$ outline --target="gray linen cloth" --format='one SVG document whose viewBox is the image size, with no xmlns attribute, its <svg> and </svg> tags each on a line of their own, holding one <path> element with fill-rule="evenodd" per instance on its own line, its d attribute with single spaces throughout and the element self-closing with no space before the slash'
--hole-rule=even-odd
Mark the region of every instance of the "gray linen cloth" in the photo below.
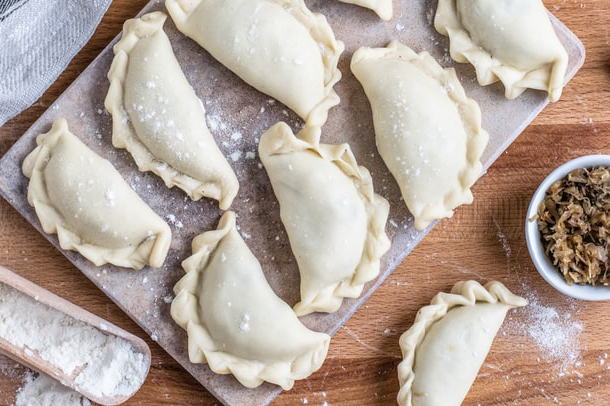
<svg viewBox="0 0 610 406">
<path fill-rule="evenodd" d="M 67 66 L 70 61 L 89 39 L 92 35 L 112 0 L 0 0 L 0 126 L 36 101 Z"/>
</svg>

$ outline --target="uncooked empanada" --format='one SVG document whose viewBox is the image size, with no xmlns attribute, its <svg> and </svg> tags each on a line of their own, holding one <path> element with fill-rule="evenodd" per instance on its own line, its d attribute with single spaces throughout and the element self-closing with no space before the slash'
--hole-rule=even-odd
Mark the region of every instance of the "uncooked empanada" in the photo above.
<svg viewBox="0 0 610 406">
<path fill-rule="evenodd" d="M 364 88 L 372 108 L 377 147 L 382 158 L 401 188 L 402 195 L 415 220 L 415 227 L 422 230 L 435 219 L 452 216 L 455 207 L 473 200 L 470 188 L 483 170 L 479 160 L 488 141 L 488 135 L 481 127 L 481 114 L 477 103 L 466 95 L 453 69 L 443 69 L 426 51 L 418 54 L 403 44 L 393 40 L 386 48 L 359 48 L 352 57 L 351 69 Z"/>
<path fill-rule="evenodd" d="M 339 0 L 345 3 L 349 3 L 358 5 L 362 7 L 368 8 L 372 10 L 383 20 L 387 21 L 392 18 L 393 12 L 392 0 Z"/>
<path fill-rule="evenodd" d="M 118 148 L 126 148 L 133 156 L 140 170 L 153 172 L 162 178 L 168 187 L 179 186 L 195 201 L 205 196 L 219 200 L 220 209 L 227 209 L 238 192 L 238 181 L 233 171 L 216 144 L 207 127 L 203 105 L 186 79 L 175 57 L 168 39 L 162 27 L 167 16 L 161 12 L 154 12 L 137 19 L 126 20 L 122 38 L 114 47 L 115 56 L 108 75 L 110 86 L 105 104 L 113 119 L 113 145 Z"/>
<path fill-rule="evenodd" d="M 290 390 L 296 380 L 305 378 L 320 368 L 326 356 L 330 339 L 328 335 L 310 330 L 302 324 L 288 305 L 274 293 L 266 280 L 259 263 L 236 230 L 235 213 L 228 211 L 221 217 L 217 230 L 206 232 L 196 237 L 192 244 L 193 254 L 181 263 L 187 274 L 173 287 L 176 296 L 171 305 L 171 317 L 188 333 L 188 351 L 190 361 L 194 363 L 208 363 L 212 371 L 221 374 L 231 373 L 245 386 L 251 388 L 259 386 L 264 380 Z"/>
<path fill-rule="evenodd" d="M 51 131 L 37 136 L 37 146 L 23 161 L 23 173 L 30 179 L 28 189 L 28 201 L 35 209 L 45 233 L 57 233 L 61 248 L 77 251 L 97 266 L 107 263 L 139 269 L 146 264 L 157 268 L 163 264 L 171 242 L 171 232 L 169 227 L 129 186 L 110 162 L 97 155 L 70 132 L 65 118 L 54 121 Z"/>
<path fill-rule="evenodd" d="M 339 57 L 344 48 L 343 42 L 335 40 L 333 31 L 323 15 L 311 12 L 302 0 L 166 0 L 165 4 L 173 20 L 180 31 L 197 42 L 216 59 L 256 89 L 275 98 L 290 108 L 306 121 L 308 130 L 313 131 L 322 126 L 327 118 L 328 110 L 339 102 L 339 97 L 333 89 L 334 84 L 340 79 L 341 74 L 337 67 Z"/>
<path fill-rule="evenodd" d="M 450 294 L 440 292 L 433 298 L 431 304 L 420 309 L 411 328 L 402 334 L 399 341 L 403 358 L 398 367 L 400 386 L 397 403 L 402 406 L 459 406 L 467 394 L 476 376 L 509 309 L 527 305 L 526 300 L 511 293 L 502 283 L 495 281 L 487 283 L 484 287 L 475 281 L 462 281 L 455 284 Z"/>
<path fill-rule="evenodd" d="M 380 267 L 380 257 L 389 249 L 390 243 L 385 231 L 389 208 L 387 200 L 374 193 L 371 177 L 367 169 L 358 165 L 348 145 L 311 144 L 295 137 L 287 124 L 279 122 L 264 133 L 260 140 L 259 155 L 266 169 L 279 202 L 281 218 L 288 235 L 301 275 L 301 301 L 295 305 L 294 310 L 300 316 L 316 311 L 333 312 L 339 308 L 344 297 L 356 298 L 360 295 L 365 283 L 377 277 Z"/>
<path fill-rule="evenodd" d="M 470 62 L 475 68 L 478 82 L 482 85 L 488 85 L 500 80 L 505 87 L 505 96 L 509 99 L 517 98 L 526 88 L 544 90 L 548 92 L 550 101 L 557 101 L 561 94 L 568 62 L 567 52 L 559 40 L 548 17 L 547 11 L 541 0 L 439 0 L 434 23 L 437 31 L 450 38 L 450 53 L 453 59 L 462 63 Z"/>
</svg>

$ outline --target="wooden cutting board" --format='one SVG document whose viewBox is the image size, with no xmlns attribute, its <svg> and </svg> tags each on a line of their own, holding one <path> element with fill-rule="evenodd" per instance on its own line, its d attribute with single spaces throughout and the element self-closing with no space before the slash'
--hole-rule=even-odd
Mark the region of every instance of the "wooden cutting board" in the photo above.
<svg viewBox="0 0 610 406">
<path fill-rule="evenodd" d="M 397 189 L 384 171 L 379 159 L 374 153 L 372 146 L 372 133 L 369 113 L 363 100 L 358 101 L 358 93 L 363 96 L 361 91 L 348 71 L 349 56 L 355 48 L 356 41 L 348 42 L 348 35 L 362 42 L 362 37 L 377 29 L 387 36 L 384 40 L 366 41 L 366 45 L 383 45 L 392 37 L 404 38 L 405 42 L 417 49 L 426 49 L 427 41 L 438 42 L 438 46 L 442 47 L 443 41 L 428 25 L 428 13 L 424 7 L 427 3 L 421 3 L 399 16 L 397 21 L 403 22 L 382 23 L 365 11 L 339 4 L 331 6 L 322 2 L 318 3 L 312 2 L 312 9 L 328 12 L 329 19 L 335 28 L 338 37 L 346 41 L 347 51 L 343 58 L 341 67 L 345 77 L 337 88 L 344 101 L 349 99 L 349 104 L 338 108 L 339 112 L 331 112 L 331 120 L 327 126 L 323 141 L 328 142 L 337 142 L 350 141 L 360 162 L 374 171 L 382 174 L 375 178 L 378 191 L 395 202 L 399 200 Z M 3 160 L 3 165 L 9 161 L 9 157 L 13 154 L 12 167 L 2 166 L 2 174 L 13 180 L 17 179 L 18 186 L 14 187 L 15 196 L 23 195 L 23 180 L 19 180 L 20 175 L 17 169 L 20 162 L 16 152 L 19 146 L 29 142 L 28 147 L 22 147 L 21 153 L 25 154 L 33 146 L 32 137 L 38 132 L 47 130 L 52 118 L 61 114 L 68 115 L 72 122 L 76 122 L 81 131 L 73 127 L 73 131 L 82 136 L 100 153 L 113 161 L 118 166 L 128 180 L 139 176 L 151 184 L 151 188 L 155 192 L 148 195 L 144 189 L 143 196 L 156 208 L 168 209 L 162 206 L 155 206 L 155 202 L 148 199 L 154 199 L 154 193 L 162 193 L 164 189 L 158 187 L 160 182 L 153 177 L 147 177 L 137 173 L 134 169 L 128 157 L 120 153 L 113 153 L 107 137 L 109 124 L 109 118 L 103 114 L 97 114 L 99 109 L 103 109 L 101 102 L 104 96 L 106 86 L 105 75 L 110 59 L 105 60 L 107 64 L 103 69 L 99 66 L 104 63 L 102 58 L 96 61 L 98 69 L 97 75 L 90 76 L 87 83 L 83 79 L 92 74 L 92 69 L 87 70 L 71 88 L 38 122 L 19 142 Z M 507 102 L 501 96 L 501 88 L 496 86 L 483 89 L 475 85 L 472 81 L 472 73 L 467 66 L 460 66 L 459 74 L 466 84 L 467 91 L 480 102 L 486 118 L 484 124 L 492 135 L 492 140 L 486 154 L 485 158 L 487 166 L 500 153 L 529 121 L 544 105 L 544 98 L 539 94 L 532 92 L 515 102 Z M 175 264 L 183 257 L 179 248 L 174 247 L 174 253 L 176 257 L 167 269 L 167 273 L 172 275 L 169 283 L 153 271 L 144 271 L 151 273 L 128 274 L 123 270 L 117 270 L 107 266 L 106 273 L 86 268 L 87 264 L 76 264 L 99 286 L 104 286 L 106 292 L 133 316 L 150 333 L 155 333 L 154 324 L 147 323 L 150 311 L 146 308 L 156 300 L 145 301 L 140 297 L 133 299 L 143 305 L 139 308 L 131 302 L 125 303 L 118 299 L 119 295 L 114 287 L 113 282 L 119 287 L 124 284 L 140 282 L 144 285 L 144 277 L 149 282 L 161 282 L 166 293 L 180 275 Z M 405 233 L 394 229 L 390 222 L 389 230 L 394 236 L 394 247 L 400 250 L 387 256 L 396 262 L 412 248 L 422 235 L 416 235 L 408 226 Z M 206 215 L 211 212 L 212 219 L 202 218 L 201 230 L 184 230 L 188 227 L 176 229 L 178 235 L 191 236 L 212 226 L 218 216 L 212 204 L 207 205 L 199 203 L 205 207 L 188 207 L 183 214 L 190 218 L 198 214 Z M 293 304 L 295 288 L 285 287 L 285 281 L 291 277 L 269 277 L 271 284 L 280 294 Z M 341 318 L 346 316 L 358 306 L 358 302 L 354 301 L 343 308 L 339 319 L 325 321 L 313 320 L 311 325 L 321 326 L 322 329 L 332 330 L 332 327 L 337 327 Z M 341 120 L 341 112 L 348 108 L 363 112 L 357 115 L 359 120 L 351 121 L 351 127 Z M 209 94 L 222 96 L 227 94 L 226 89 L 207 91 L 208 87 L 201 85 L 195 86 L 199 93 L 206 101 Z M 391 216 L 395 224 L 401 226 L 405 224 L 403 220 L 407 211 L 400 207 L 394 207 Z M 197 66 L 201 64 L 214 63 L 209 57 L 198 55 L 201 60 L 191 61 L 188 53 L 181 62 L 187 65 Z M 295 268 L 288 257 L 280 268 L 286 273 L 290 274 L 290 267 Z M 255 102 L 248 101 L 247 105 L 259 107 L 269 99 L 264 97 Z M 350 21 L 357 21 L 357 25 L 342 24 L 337 19 L 353 17 Z M 178 200 L 182 196 L 177 190 L 167 195 L 169 199 Z M 273 112 L 276 116 L 268 116 L 268 121 L 284 115 L 281 108 Z M 258 178 L 245 169 L 241 175 L 249 180 Z M 572 43 L 571 55 L 574 56 L 578 43 L 572 38 Z M 196 73 L 185 67 L 187 75 L 191 81 Z M 183 216 L 166 210 L 167 215 L 172 214 L 179 220 L 184 222 Z M 230 127 L 229 132 L 220 135 L 229 138 L 236 130 Z M 425 303 L 432 295 L 422 296 L 417 303 Z M 438 56 L 442 54 L 441 49 L 427 48 Z M 387 272 L 392 266 L 392 261 L 387 260 L 384 266 Z M 424 26 L 425 30 L 419 30 L 417 21 L 425 22 Z M 271 264 L 263 260 L 263 266 L 270 270 Z M 363 34 L 362 29 L 363 25 L 372 28 Z M 398 281 L 396 286 L 404 290 L 403 282 Z M 71 259 L 78 262 L 80 258 L 76 255 L 71 255 Z M 572 57 L 572 71 L 578 65 Z M 29 219 L 32 219 L 30 207 L 25 207 L 24 212 L 30 211 Z M 219 74 L 229 76 L 221 67 Z M 276 221 L 275 227 L 280 234 L 281 228 Z M 134 309 L 140 313 L 139 318 L 133 315 Z M 288 249 L 285 245 L 277 252 L 283 252 Z M 171 36 L 171 28 L 169 22 L 166 27 Z M 174 44 L 180 59 L 180 48 Z M 164 308 L 163 313 L 167 313 L 167 305 L 161 304 Z M 255 238 L 253 233 L 248 228 L 246 232 Z M 230 97 L 226 100 L 226 105 L 231 105 Z M 216 116 L 222 117 L 224 112 L 220 111 Z M 368 139 L 364 139 L 362 134 L 368 134 Z M 261 233 L 265 235 L 281 235 L 270 233 Z M 564 36 L 564 40 L 570 41 L 570 37 Z M 388 337 L 396 333 L 389 331 Z M 11 203 L 15 203 L 18 199 L 13 198 Z M 95 89 L 93 93 L 84 90 Z M 103 140 L 97 140 L 98 133 Z M 177 38 L 179 43 L 186 40 Z M 506 109 L 507 105 L 511 105 L 511 110 Z M 248 92 L 248 88 L 244 88 L 242 92 Z M 253 399 L 248 390 L 248 398 Z M 244 144 L 243 149 L 247 148 L 249 144 Z M 369 157 L 370 151 L 373 151 L 373 156 Z M 496 119 L 491 119 L 491 115 L 495 115 Z M 128 278 L 116 281 L 120 277 Z M 166 296 L 153 295 L 158 298 Z M 267 198 L 273 199 L 270 193 Z M 237 110 L 243 111 L 239 105 Z M 229 150 L 225 152 L 231 153 L 235 151 Z M 369 290 L 371 293 L 375 283 Z M 248 198 L 247 194 L 242 203 Z M 32 222 L 37 225 L 35 218 Z M 292 279 L 297 273 L 293 272 Z M 267 108 L 271 112 L 274 108 Z M 149 183 L 145 183 L 146 190 Z M 277 206 L 273 211 L 277 213 Z M 162 336 L 156 333 L 157 338 Z M 382 278 L 376 282 L 381 283 Z M 232 83 L 226 86 L 232 87 Z M 209 112 L 214 110 L 207 108 Z M 258 228 L 252 227 L 253 231 Z M 231 389 L 231 394 L 235 392 Z M 161 279 L 152 279 L 156 277 Z"/>
</svg>

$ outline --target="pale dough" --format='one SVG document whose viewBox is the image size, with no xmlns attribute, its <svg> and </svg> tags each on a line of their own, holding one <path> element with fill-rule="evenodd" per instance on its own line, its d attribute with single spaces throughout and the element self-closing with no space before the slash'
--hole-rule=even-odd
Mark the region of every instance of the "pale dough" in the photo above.
<svg viewBox="0 0 610 406">
<path fill-rule="evenodd" d="M 413 326 L 402 334 L 399 341 L 403 358 L 398 367 L 398 373 L 400 388 L 397 399 L 400 406 L 459 406 L 467 394 L 476 376 L 509 309 L 527 305 L 527 300 L 513 294 L 500 282 L 492 281 L 483 286 L 475 281 L 462 281 L 455 284 L 450 294 L 441 292 L 434 297 L 431 304 L 419 309 Z"/>
<path fill-rule="evenodd" d="M 345 3 L 349 3 L 361 6 L 373 10 L 382 20 L 389 21 L 393 15 L 393 11 L 392 0 L 339 0 Z"/>
<path fill-rule="evenodd" d="M 455 208 L 464 203 L 471 203 L 473 198 L 470 189 L 482 171 L 481 157 L 489 138 L 487 132 L 481 128 L 481 114 L 477 103 L 466 95 L 453 69 L 443 69 L 426 51 L 418 54 L 403 44 L 393 40 L 386 48 L 359 48 L 354 54 L 350 66 L 357 79 L 361 82 L 372 108 L 377 147 L 382 158 L 401 188 L 402 195 L 415 220 L 415 228 L 420 229 L 427 227 L 433 220 L 444 217 L 451 217 Z"/>
<path fill-rule="evenodd" d="M 320 368 L 327 354 L 330 338 L 327 334 L 311 331 L 301 323 L 290 307 L 274 293 L 266 280 L 259 263 L 236 230 L 235 213 L 228 211 L 221 217 L 217 230 L 206 232 L 196 237 L 192 244 L 193 254 L 181 263 L 187 274 L 173 287 L 176 296 L 171 305 L 171 317 L 188 333 L 188 351 L 190 361 L 194 363 L 207 363 L 212 371 L 221 374 L 231 373 L 245 386 L 251 388 L 257 387 L 265 381 L 279 385 L 286 390 L 292 387 L 295 380 L 304 379 Z"/>
<path fill-rule="evenodd" d="M 299 316 L 314 312 L 333 312 L 339 308 L 344 297 L 359 297 L 365 284 L 379 275 L 380 258 L 391 246 L 385 230 L 389 209 L 388 201 L 374 193 L 371 176 L 366 168 L 358 165 L 348 145 L 312 144 L 295 137 L 287 123 L 279 122 L 262 135 L 259 147 L 259 156 L 266 169 L 280 206 L 281 219 L 287 232 L 292 250 L 296 258 L 301 277 L 301 301 L 295 305 L 294 310 Z"/>
<path fill-rule="evenodd" d="M 482 85 L 488 85 L 500 80 L 505 88 L 505 96 L 509 99 L 515 99 L 528 88 L 543 90 L 547 91 L 551 102 L 559 99 L 563 88 L 568 61 L 567 52 L 559 40 L 548 17 L 548 13 L 541 0 L 439 0 L 434 23 L 437 31 L 450 38 L 450 52 L 453 59 L 462 63 L 470 62 L 475 68 L 478 82 Z"/>
<path fill-rule="evenodd" d="M 110 162 L 97 155 L 70 132 L 65 118 L 54 121 L 51 131 L 37 136 L 37 146 L 23 161 L 23 173 L 30 179 L 28 189 L 28 201 L 35 209 L 45 233 L 57 233 L 61 248 L 77 251 L 97 266 L 107 263 L 139 269 L 148 264 L 153 267 L 160 267 L 164 261 L 171 243 L 171 232 L 169 227 L 129 186 Z"/>
<path fill-rule="evenodd" d="M 140 170 L 153 172 L 162 178 L 168 187 L 179 186 L 194 200 L 199 200 L 204 196 L 219 200 L 220 209 L 228 209 L 238 191 L 238 181 L 232 169 L 219 149 L 207 127 L 203 105 L 181 70 L 168 39 L 162 27 L 167 16 L 161 12 L 153 12 L 136 19 L 126 20 L 122 38 L 114 47 L 115 57 L 109 72 L 110 87 L 105 102 L 106 107 L 113 117 L 113 145 L 118 148 L 126 148 L 133 156 Z"/>
<path fill-rule="evenodd" d="M 217 60 L 253 87 L 283 103 L 305 120 L 308 136 L 312 139 L 319 138 L 319 129 L 325 122 L 330 108 L 339 103 L 339 97 L 333 89 L 334 84 L 340 79 L 341 74 L 337 67 L 338 59 L 344 48 L 344 43 L 335 39 L 333 31 L 323 15 L 311 12 L 302 0 L 166 0 L 165 4 L 173 20 L 180 31 L 197 42 Z"/>
</svg>

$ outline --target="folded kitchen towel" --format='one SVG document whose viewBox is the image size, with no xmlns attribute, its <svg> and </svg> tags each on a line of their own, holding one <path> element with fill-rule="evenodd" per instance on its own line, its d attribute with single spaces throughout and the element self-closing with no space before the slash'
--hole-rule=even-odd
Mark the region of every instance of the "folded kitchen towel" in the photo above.
<svg viewBox="0 0 610 406">
<path fill-rule="evenodd" d="M 74 56 L 90 38 L 112 0 L 0 0 L 0 126 L 35 102 L 63 71 Z"/>
</svg>

